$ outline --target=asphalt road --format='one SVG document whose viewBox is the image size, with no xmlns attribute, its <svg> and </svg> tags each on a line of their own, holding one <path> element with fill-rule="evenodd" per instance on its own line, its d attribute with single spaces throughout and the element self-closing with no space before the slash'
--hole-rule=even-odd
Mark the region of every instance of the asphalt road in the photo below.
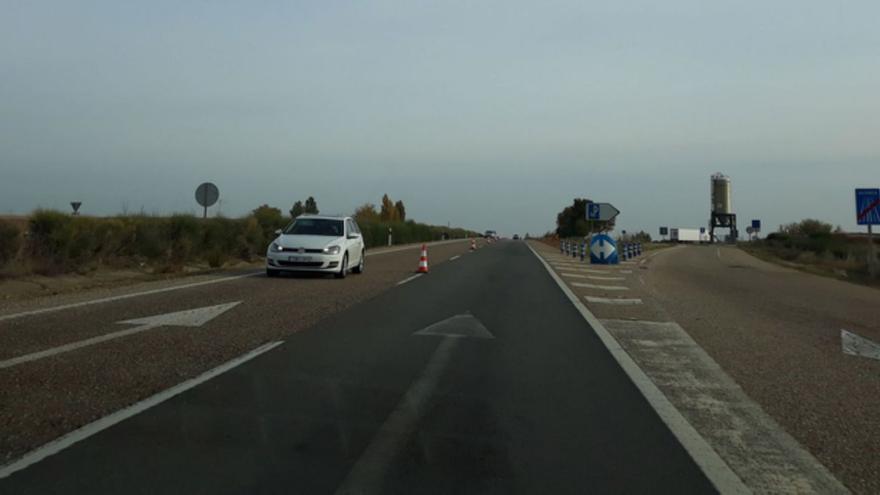
<svg viewBox="0 0 880 495">
<path fill-rule="evenodd" d="M 841 350 L 840 329 L 846 329 L 875 342 L 880 342 L 880 290 L 785 268 L 759 260 L 736 248 L 708 246 L 689 246 L 661 251 L 638 271 L 643 280 L 641 286 L 648 294 L 645 306 L 652 300 L 667 319 L 678 322 L 754 400 L 850 488 L 857 493 L 880 493 L 880 360 L 846 355 Z"/>
<path fill-rule="evenodd" d="M 436 266 L 430 274 L 398 286 L 386 280 L 380 293 L 370 292 L 302 331 L 282 333 L 285 344 L 0 481 L 3 493 L 514 493 L 713 493 L 712 486 L 524 243 L 502 242 Z M 196 353 L 236 341 L 234 335 L 275 335 L 266 328 L 295 328 L 284 315 L 302 303 L 288 297 L 283 283 L 297 284 L 300 295 L 328 283 L 334 291 L 358 291 L 354 284 L 322 279 L 266 279 L 261 276 L 150 296 L 147 307 L 120 304 L 41 316 L 32 349 L 58 343 L 46 323 L 54 321 L 80 338 L 107 331 L 108 322 L 205 305 L 243 301 L 203 327 L 185 331 L 155 330 L 74 352 L 82 365 L 118 353 L 138 364 L 181 349 Z M 63 359 L 55 357 L 20 365 L 36 377 L 46 365 L 64 366 Z M 205 333 L 196 347 L 169 338 L 174 334 L 190 339 Z M 308 300 L 318 312 L 329 309 L 318 300 Z M 17 332 L 3 321 L 4 334 Z M 111 393 L 116 387 L 107 385 L 100 393 Z"/>
</svg>

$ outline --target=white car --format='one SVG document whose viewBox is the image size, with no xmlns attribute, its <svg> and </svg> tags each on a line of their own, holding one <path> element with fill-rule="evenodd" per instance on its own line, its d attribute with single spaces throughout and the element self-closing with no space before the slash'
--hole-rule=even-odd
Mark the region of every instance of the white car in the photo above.
<svg viewBox="0 0 880 495">
<path fill-rule="evenodd" d="M 365 247 L 362 235 L 355 221 L 350 217 L 304 215 L 297 218 L 285 228 L 277 231 L 278 237 L 269 245 L 266 256 L 266 272 L 269 277 L 277 276 L 281 271 L 300 271 L 332 273 L 338 278 L 344 278 L 348 272 L 363 273 L 365 265 Z"/>
</svg>

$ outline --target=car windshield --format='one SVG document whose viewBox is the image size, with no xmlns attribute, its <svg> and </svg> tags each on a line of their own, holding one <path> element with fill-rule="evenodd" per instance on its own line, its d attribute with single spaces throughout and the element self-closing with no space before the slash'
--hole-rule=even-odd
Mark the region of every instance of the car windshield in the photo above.
<svg viewBox="0 0 880 495">
<path fill-rule="evenodd" d="M 339 220 L 323 219 L 298 219 L 282 232 L 286 235 L 307 235 L 330 236 L 339 237 L 343 235 L 344 230 L 343 221 Z"/>
</svg>

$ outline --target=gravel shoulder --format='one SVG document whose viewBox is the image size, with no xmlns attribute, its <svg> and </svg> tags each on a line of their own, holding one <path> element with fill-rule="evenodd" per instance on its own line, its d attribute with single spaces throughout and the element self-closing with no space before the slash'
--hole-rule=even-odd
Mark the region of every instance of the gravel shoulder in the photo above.
<svg viewBox="0 0 880 495">
<path fill-rule="evenodd" d="M 767 412 L 853 491 L 860 493 L 880 493 L 880 390 L 880 361 L 846 355 L 841 352 L 840 329 L 846 329 L 880 343 L 880 290 L 809 274 L 762 261 L 734 247 L 691 246 L 662 252 L 648 263 L 643 278 L 651 297 Z"/>
</svg>

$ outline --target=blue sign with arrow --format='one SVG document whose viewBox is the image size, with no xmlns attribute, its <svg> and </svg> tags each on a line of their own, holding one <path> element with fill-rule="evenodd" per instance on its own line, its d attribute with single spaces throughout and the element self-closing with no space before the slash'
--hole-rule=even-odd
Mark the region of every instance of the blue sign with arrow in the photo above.
<svg viewBox="0 0 880 495">
<path fill-rule="evenodd" d="M 609 236 L 605 234 L 597 234 L 592 237 L 590 244 L 590 260 L 591 264 L 619 264 L 619 257 L 615 241 Z"/>
<path fill-rule="evenodd" d="M 761 229 L 761 220 L 757 219 L 753 219 L 751 222 L 751 227 L 756 231 L 760 231 Z"/>
<path fill-rule="evenodd" d="M 614 219 L 620 212 L 619 210 L 609 203 L 587 203 L 587 220 L 606 222 Z"/>
<path fill-rule="evenodd" d="M 876 225 L 880 224 L 880 189 L 875 188 L 873 189 L 855 189 L 857 225 Z"/>
</svg>

